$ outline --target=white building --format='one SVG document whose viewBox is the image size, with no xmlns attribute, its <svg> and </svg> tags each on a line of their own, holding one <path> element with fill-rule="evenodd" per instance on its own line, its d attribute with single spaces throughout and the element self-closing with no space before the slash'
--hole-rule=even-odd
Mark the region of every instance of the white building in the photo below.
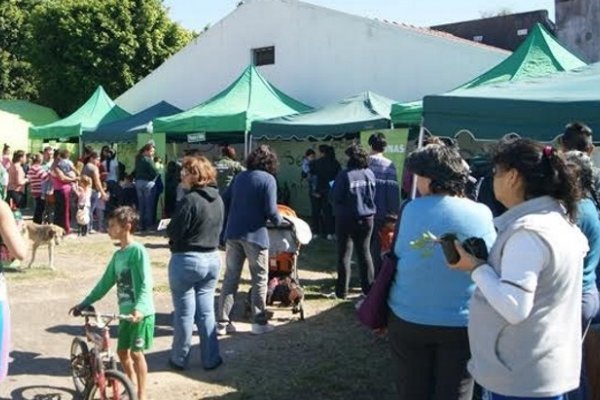
<svg viewBox="0 0 600 400">
<path fill-rule="evenodd" d="M 260 72 L 274 85 L 289 95 L 309 105 L 320 106 L 366 90 L 370 90 L 398 101 L 421 99 L 425 95 L 447 91 L 473 78 L 498 63 L 510 54 L 506 51 L 465 40 L 447 34 L 426 29 L 369 19 L 293 0 L 247 0 L 219 22 L 118 98 L 116 102 L 130 112 L 135 113 L 162 100 L 169 102 L 183 109 L 188 109 L 215 95 L 233 81 L 252 62 L 260 66 Z"/>
</svg>

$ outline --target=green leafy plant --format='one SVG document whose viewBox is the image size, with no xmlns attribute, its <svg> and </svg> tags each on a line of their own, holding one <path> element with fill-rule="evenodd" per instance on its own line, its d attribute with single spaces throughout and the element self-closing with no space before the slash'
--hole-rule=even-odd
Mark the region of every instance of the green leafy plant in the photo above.
<svg viewBox="0 0 600 400">
<path fill-rule="evenodd" d="M 423 257 L 429 257 L 432 255 L 434 246 L 439 240 L 434 234 L 429 231 L 425 231 L 421 236 L 414 240 L 409 242 L 410 247 L 416 250 L 420 250 Z"/>
</svg>

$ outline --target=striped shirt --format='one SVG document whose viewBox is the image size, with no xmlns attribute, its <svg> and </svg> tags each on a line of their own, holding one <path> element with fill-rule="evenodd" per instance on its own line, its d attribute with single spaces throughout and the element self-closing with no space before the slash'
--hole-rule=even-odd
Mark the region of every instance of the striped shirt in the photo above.
<svg viewBox="0 0 600 400">
<path fill-rule="evenodd" d="M 31 193 L 33 197 L 39 197 L 42 192 L 42 183 L 47 180 L 48 174 L 41 165 L 37 164 L 31 166 L 28 171 L 27 176 L 29 180 L 30 187 Z"/>
</svg>

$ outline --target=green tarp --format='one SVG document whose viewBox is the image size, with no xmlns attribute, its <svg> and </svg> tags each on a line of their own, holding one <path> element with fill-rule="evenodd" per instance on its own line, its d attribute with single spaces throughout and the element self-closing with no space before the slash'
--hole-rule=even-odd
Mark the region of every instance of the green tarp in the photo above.
<svg viewBox="0 0 600 400">
<path fill-rule="evenodd" d="M 258 72 L 254 66 L 250 65 L 244 71 L 239 78 L 223 91 L 207 101 L 187 111 L 172 116 L 154 119 L 153 132 L 164 132 L 169 134 L 178 133 L 207 132 L 242 132 L 249 131 L 252 121 L 259 119 L 267 119 L 309 110 L 310 107 L 288 96 L 273 86 Z"/>
<path fill-rule="evenodd" d="M 59 119 L 59 118 L 55 111 L 49 108 L 23 100 L 0 100 L 0 111 L 8 112 L 8 113 L 16 115 L 21 119 L 32 125 L 41 125 L 53 122 Z"/>
<path fill-rule="evenodd" d="M 255 121 L 252 125 L 252 135 L 256 138 L 279 139 L 321 139 L 328 136 L 340 137 L 348 133 L 353 133 L 373 129 L 386 129 L 390 127 L 390 121 L 389 117 L 391 105 L 395 102 L 388 98 L 367 91 L 316 110 L 261 121 Z"/>
<path fill-rule="evenodd" d="M 546 75 L 560 71 L 566 71 L 586 65 L 583 61 L 571 53 L 556 40 L 539 22 L 534 27 L 527 38 L 516 51 L 499 64 L 478 77 L 453 90 L 461 90 L 510 81 L 517 81 Z M 420 125 L 423 109 L 422 101 L 396 104 L 392 106 L 391 118 L 394 125 L 411 126 Z"/>
<path fill-rule="evenodd" d="M 73 138 L 79 138 L 83 131 L 95 129 L 100 123 L 106 123 L 130 116 L 129 113 L 117 106 L 113 102 L 100 85 L 93 94 L 78 110 L 67 117 L 49 124 L 31 127 L 29 131 L 30 139 L 40 139 L 44 140 L 49 139 L 67 140 Z"/>
<path fill-rule="evenodd" d="M 542 141 L 550 141 L 563 131 L 565 125 L 573 120 L 581 121 L 591 126 L 593 130 L 600 131 L 600 62 L 570 71 L 561 72 L 530 80 L 489 85 L 477 88 L 460 90 L 438 96 L 425 96 L 424 101 L 424 125 L 433 134 L 443 136 L 453 136 L 462 131 L 469 131 L 475 138 L 496 140 L 509 133 L 514 132 L 522 136 Z"/>
</svg>

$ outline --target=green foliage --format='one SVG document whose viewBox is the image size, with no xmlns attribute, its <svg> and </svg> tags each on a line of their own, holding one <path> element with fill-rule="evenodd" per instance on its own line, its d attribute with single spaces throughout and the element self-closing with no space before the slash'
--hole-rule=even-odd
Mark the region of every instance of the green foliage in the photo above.
<svg viewBox="0 0 600 400">
<path fill-rule="evenodd" d="M 29 47 L 29 58 L 39 82 L 39 102 L 53 108 L 60 114 L 64 115 L 72 112 L 84 102 L 99 84 L 103 85 L 110 97 L 116 97 L 147 75 L 190 41 L 193 35 L 168 18 L 167 11 L 161 0 L 45 0 L 36 6 L 31 15 L 31 39 Z"/>
<path fill-rule="evenodd" d="M 37 94 L 36 83 L 32 76 L 31 66 L 26 57 L 27 44 L 30 39 L 30 28 L 27 22 L 31 10 L 34 4 L 34 0 L 0 0 L 0 99 L 23 99 L 30 100 L 35 98 Z"/>
</svg>

